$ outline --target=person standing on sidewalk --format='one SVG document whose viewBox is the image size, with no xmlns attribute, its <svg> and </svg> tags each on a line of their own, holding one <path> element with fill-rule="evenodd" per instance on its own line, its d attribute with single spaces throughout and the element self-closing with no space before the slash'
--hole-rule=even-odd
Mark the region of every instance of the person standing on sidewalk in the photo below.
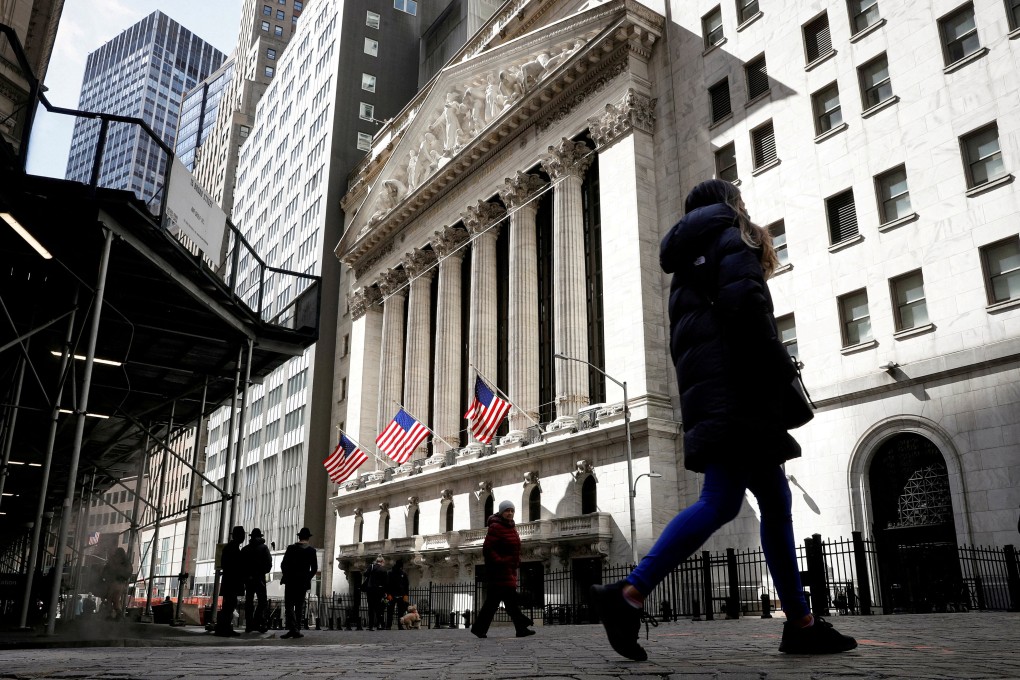
<svg viewBox="0 0 1020 680">
<path fill-rule="evenodd" d="M 268 622 L 266 618 L 268 607 L 266 585 L 266 576 L 272 569 L 272 555 L 259 528 L 253 528 L 249 535 L 249 542 L 240 552 L 241 560 L 245 575 L 245 633 L 255 630 L 265 633 L 268 629 Z M 257 607 L 255 603 L 256 595 L 258 600 Z"/>
<path fill-rule="evenodd" d="M 395 608 L 396 612 L 398 630 L 403 628 L 400 620 L 405 614 L 408 606 L 409 592 L 409 580 L 407 575 L 403 570 L 403 560 L 397 559 L 388 575 L 386 620 L 385 627 L 389 631 L 392 626 Z"/>
<path fill-rule="evenodd" d="M 305 593 L 311 588 L 311 583 L 318 569 L 315 547 L 310 546 L 308 540 L 312 535 L 308 527 L 303 527 L 298 534 L 299 541 L 287 547 L 281 565 L 282 576 L 281 582 L 285 587 L 285 614 L 288 633 L 282 635 L 280 639 L 303 638 L 300 627 L 304 614 Z"/>
<path fill-rule="evenodd" d="M 752 223 L 737 188 L 731 182 L 715 179 L 698 184 L 685 199 L 685 217 L 668 232 L 661 244 L 660 263 L 664 272 L 673 274 L 669 300 L 671 355 L 675 363 L 684 425 L 684 461 L 687 469 L 706 475 L 699 500 L 678 514 L 667 526 L 653 547 L 625 580 L 606 586 L 592 586 L 592 599 L 613 649 L 625 657 L 643 662 L 648 655 L 637 642 L 644 599 L 676 566 L 689 557 L 718 529 L 738 515 L 747 488 L 755 494 L 760 510 L 760 529 L 763 552 L 786 615 L 780 652 L 799 654 L 836 653 L 856 648 L 856 641 L 835 631 L 832 625 L 811 614 L 803 594 L 792 528 L 791 494 L 782 463 L 800 455 L 800 447 L 787 431 L 805 422 L 791 417 L 792 389 L 798 370 L 778 336 L 771 296 L 766 282 L 779 264 L 768 231 Z"/>
<path fill-rule="evenodd" d="M 535 631 L 528 628 L 534 621 L 524 615 L 517 604 L 517 574 L 520 564 L 521 541 L 514 522 L 515 506 L 510 500 L 504 500 L 499 504 L 497 513 L 488 518 L 486 536 L 483 543 L 483 555 L 485 564 L 486 598 L 471 629 L 472 633 L 480 638 L 486 638 L 489 627 L 501 601 L 515 626 L 517 638 L 534 635 Z"/>
<path fill-rule="evenodd" d="M 379 554 L 374 563 L 369 567 L 365 577 L 366 593 L 368 612 L 368 630 L 372 631 L 378 628 L 383 628 L 382 620 L 388 581 L 388 573 L 385 569 L 385 557 Z"/>
<path fill-rule="evenodd" d="M 221 568 L 222 572 L 221 587 L 222 604 L 216 626 L 215 635 L 227 637 L 241 635 L 233 629 L 232 621 L 238 602 L 238 597 L 244 593 L 244 572 L 241 560 L 240 547 L 245 537 L 245 531 L 243 526 L 234 526 L 231 533 L 231 539 L 224 548 L 221 555 Z"/>
</svg>

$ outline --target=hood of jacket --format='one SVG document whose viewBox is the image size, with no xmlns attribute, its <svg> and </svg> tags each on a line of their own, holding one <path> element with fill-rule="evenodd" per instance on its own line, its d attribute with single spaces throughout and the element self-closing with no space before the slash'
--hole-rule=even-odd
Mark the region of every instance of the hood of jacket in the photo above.
<svg viewBox="0 0 1020 680">
<path fill-rule="evenodd" d="M 660 250 L 660 265 L 664 272 L 675 275 L 680 281 L 687 280 L 693 271 L 699 256 L 707 246 L 716 240 L 723 231 L 736 225 L 736 212 L 726 203 L 716 203 L 692 210 L 673 226 L 662 240 Z"/>
<path fill-rule="evenodd" d="M 515 528 L 515 521 L 506 519 L 499 514 L 493 514 L 488 518 L 487 522 L 487 526 L 492 526 L 490 525 L 497 524 L 506 527 L 511 528 Z"/>
</svg>

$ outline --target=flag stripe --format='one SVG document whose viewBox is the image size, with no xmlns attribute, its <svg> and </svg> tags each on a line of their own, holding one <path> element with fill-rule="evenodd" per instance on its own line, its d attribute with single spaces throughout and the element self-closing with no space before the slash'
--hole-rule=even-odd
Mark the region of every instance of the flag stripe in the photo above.
<svg viewBox="0 0 1020 680">
<path fill-rule="evenodd" d="M 342 435 L 335 449 L 323 462 L 329 476 L 331 480 L 338 484 L 343 482 L 367 460 L 368 456 L 345 435 Z"/>
<path fill-rule="evenodd" d="M 511 404 L 495 395 L 481 377 L 476 377 L 475 396 L 465 416 L 469 421 L 472 435 L 480 442 L 486 444 L 490 443 L 499 427 L 511 408 Z"/>
<path fill-rule="evenodd" d="M 408 461 L 416 450 L 425 439 L 430 431 L 402 408 L 376 439 L 377 447 L 398 464 L 402 464 Z"/>
</svg>

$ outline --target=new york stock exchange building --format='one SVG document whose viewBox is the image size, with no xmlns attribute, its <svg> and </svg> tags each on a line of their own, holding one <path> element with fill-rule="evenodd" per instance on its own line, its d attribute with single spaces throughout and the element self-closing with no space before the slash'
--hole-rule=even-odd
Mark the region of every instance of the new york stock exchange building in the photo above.
<svg viewBox="0 0 1020 680">
<path fill-rule="evenodd" d="M 1018 497 L 1018 311 L 985 298 L 989 258 L 1018 240 L 1015 224 L 994 220 L 964 246 L 909 255 L 936 219 L 948 225 L 976 207 L 1016 218 L 1017 200 L 1011 183 L 970 196 L 961 173 L 959 196 L 935 206 L 903 131 L 884 109 L 859 116 L 854 75 L 844 87 L 844 125 L 819 134 L 811 92 L 842 71 L 824 62 L 805 70 L 802 29 L 818 12 L 746 2 L 716 3 L 553 0 L 506 2 L 438 76 L 377 134 L 343 201 L 347 222 L 335 255 L 347 266 L 346 348 L 336 376 L 347 386 L 335 420 L 367 451 L 401 407 L 433 432 L 401 466 L 374 455 L 352 476 L 331 491 L 324 549 L 333 562 L 322 592 L 342 593 L 356 586 L 376 555 L 403 561 L 413 584 L 471 582 L 483 573 L 482 545 L 488 517 L 502 500 L 513 500 L 522 544 L 523 588 L 554 572 L 570 573 L 582 585 L 599 579 L 603 564 L 625 564 L 646 552 L 678 510 L 697 499 L 702 478 L 684 470 L 681 415 L 668 343 L 668 278 L 659 267 L 659 240 L 682 215 L 683 196 L 700 180 L 717 175 L 738 182 L 755 221 L 772 229 L 783 265 L 771 284 L 784 340 L 803 365 L 806 383 L 819 408 L 813 422 L 796 432 L 804 457 L 788 463 L 797 536 L 862 537 L 905 543 L 1012 544 Z M 464 417 L 479 376 L 515 405 L 490 444 L 475 440 Z M 900 163 L 908 176 L 914 214 L 887 228 L 872 178 Z M 738 518 L 712 539 L 707 549 L 759 547 L 757 509 L 750 496 Z M 896 283 L 913 271 L 923 274 L 928 315 L 912 327 L 902 326 Z M 860 40 L 883 41 L 896 87 L 895 35 L 908 29 L 892 18 Z M 846 2 L 825 3 L 834 48 L 845 31 Z M 854 223 L 832 223 L 849 213 L 830 201 L 849 185 Z M 960 150 L 957 138 L 926 141 Z M 906 89 L 892 106 L 903 107 L 911 95 Z"/>
</svg>

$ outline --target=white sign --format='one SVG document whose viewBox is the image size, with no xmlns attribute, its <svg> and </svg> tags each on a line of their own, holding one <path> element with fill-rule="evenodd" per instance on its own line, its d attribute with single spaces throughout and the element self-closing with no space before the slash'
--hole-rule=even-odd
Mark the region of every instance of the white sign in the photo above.
<svg viewBox="0 0 1020 680">
<path fill-rule="evenodd" d="M 212 261 L 217 268 L 222 264 L 223 240 L 226 222 L 226 216 L 209 194 L 199 185 L 192 174 L 178 158 L 174 157 L 170 177 L 164 226 L 169 231 L 176 236 L 182 233 L 189 238 L 208 260 Z"/>
</svg>

